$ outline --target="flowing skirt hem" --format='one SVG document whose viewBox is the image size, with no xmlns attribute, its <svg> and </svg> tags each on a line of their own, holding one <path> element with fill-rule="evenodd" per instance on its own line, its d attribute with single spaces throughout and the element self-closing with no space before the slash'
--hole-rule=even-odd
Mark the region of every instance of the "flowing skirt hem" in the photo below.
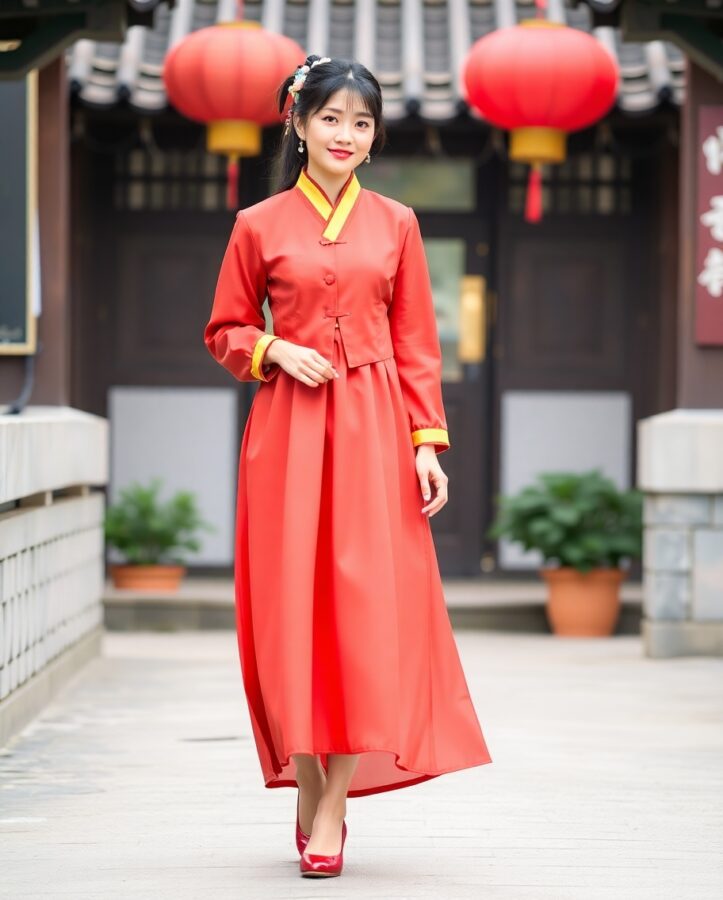
<svg viewBox="0 0 723 900">
<path fill-rule="evenodd" d="M 346 797 L 353 797 L 364 796 L 404 788 L 427 781 L 445 774 L 491 763 L 493 758 L 488 754 L 436 771 L 419 772 L 408 768 L 400 762 L 400 754 L 393 750 L 371 747 L 354 750 L 347 749 L 341 750 L 293 750 L 286 755 L 281 764 L 282 770 L 287 768 L 290 764 L 292 754 L 301 753 L 312 755 L 319 754 L 323 757 L 330 753 L 340 753 L 352 755 L 366 753 L 387 753 L 395 756 L 394 763 L 397 769 L 416 777 L 403 781 L 381 784 L 363 788 L 349 789 Z M 284 787 L 299 788 L 296 779 L 273 776 L 265 778 L 265 787 L 270 789 Z M 322 764 L 326 769 L 326 761 L 322 758 Z"/>
</svg>

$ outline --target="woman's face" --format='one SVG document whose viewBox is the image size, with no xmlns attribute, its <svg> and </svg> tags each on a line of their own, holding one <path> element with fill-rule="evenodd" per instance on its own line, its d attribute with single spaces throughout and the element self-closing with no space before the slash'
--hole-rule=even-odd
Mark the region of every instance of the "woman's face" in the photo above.
<svg viewBox="0 0 723 900">
<path fill-rule="evenodd" d="M 360 98 L 352 92 L 342 89 L 331 95 L 326 104 L 309 117 L 305 131 L 301 126 L 297 127 L 297 135 L 305 140 L 311 170 L 324 172 L 330 176 L 339 176 L 350 173 L 366 158 L 374 138 L 374 118 L 363 106 Z M 345 151 L 336 155 L 333 150 Z"/>
</svg>

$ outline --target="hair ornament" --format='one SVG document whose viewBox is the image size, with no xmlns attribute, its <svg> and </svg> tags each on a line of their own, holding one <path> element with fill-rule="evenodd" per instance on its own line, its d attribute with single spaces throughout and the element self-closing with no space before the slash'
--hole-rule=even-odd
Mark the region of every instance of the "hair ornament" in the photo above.
<svg viewBox="0 0 723 900">
<path fill-rule="evenodd" d="M 310 69 L 319 64 L 332 61 L 330 57 L 324 57 L 314 61 L 311 65 L 304 64 L 300 66 L 295 70 L 293 83 L 288 87 L 288 91 L 292 96 L 292 103 L 288 111 L 285 123 L 285 127 L 284 136 L 288 135 L 291 125 L 293 105 L 296 103 L 298 92 L 302 89 L 308 73 Z"/>
</svg>

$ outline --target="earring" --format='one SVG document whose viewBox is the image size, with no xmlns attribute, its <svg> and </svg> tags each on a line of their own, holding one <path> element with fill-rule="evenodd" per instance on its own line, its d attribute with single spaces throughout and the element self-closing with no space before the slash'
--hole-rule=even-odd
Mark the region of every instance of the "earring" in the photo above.
<svg viewBox="0 0 723 900">
<path fill-rule="evenodd" d="M 370 163 L 371 161 L 370 153 L 368 151 L 365 161 L 366 163 Z"/>
<path fill-rule="evenodd" d="M 303 139 L 300 139 L 300 142 L 298 146 L 298 152 L 303 155 L 304 149 L 304 143 Z"/>
</svg>

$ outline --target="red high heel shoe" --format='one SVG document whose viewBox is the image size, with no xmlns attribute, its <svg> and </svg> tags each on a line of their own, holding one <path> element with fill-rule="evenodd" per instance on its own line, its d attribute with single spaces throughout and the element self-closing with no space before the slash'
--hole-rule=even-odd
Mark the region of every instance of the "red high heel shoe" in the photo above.
<svg viewBox="0 0 723 900">
<path fill-rule="evenodd" d="M 343 850 L 347 832 L 345 820 L 343 820 L 342 824 L 340 853 L 328 855 L 318 854 L 310 854 L 304 849 L 300 859 L 300 870 L 303 877 L 326 877 L 337 876 L 341 874 L 343 866 Z"/>
<path fill-rule="evenodd" d="M 299 796 L 297 792 L 296 832 L 295 835 L 297 849 L 300 855 L 302 854 L 310 838 L 310 835 L 308 835 L 301 830 L 299 820 Z"/>
</svg>

